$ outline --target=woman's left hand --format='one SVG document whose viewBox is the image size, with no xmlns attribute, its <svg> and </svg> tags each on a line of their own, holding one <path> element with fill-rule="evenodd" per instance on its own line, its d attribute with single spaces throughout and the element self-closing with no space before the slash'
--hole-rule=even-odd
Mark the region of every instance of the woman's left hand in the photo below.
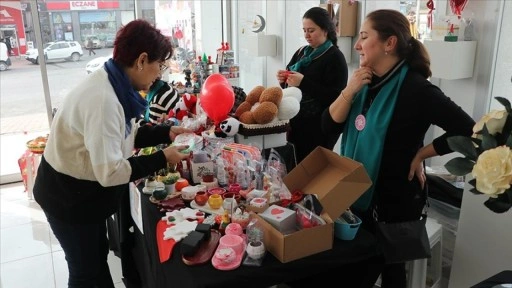
<svg viewBox="0 0 512 288">
<path fill-rule="evenodd" d="M 304 77 L 304 75 L 298 72 L 293 72 L 291 70 L 287 77 L 286 84 L 287 82 L 288 86 L 299 87 L 301 82 Z"/>
<path fill-rule="evenodd" d="M 174 141 L 177 135 L 184 133 L 192 133 L 194 132 L 190 129 L 185 128 L 181 126 L 172 126 L 170 130 L 169 134 L 171 141 Z"/>
<path fill-rule="evenodd" d="M 409 173 L 408 178 L 409 181 L 411 181 L 415 175 L 417 177 L 420 183 L 422 189 L 424 189 L 424 188 L 426 181 L 426 176 L 424 170 L 423 164 L 423 160 L 415 156 L 411 164 Z"/>
</svg>

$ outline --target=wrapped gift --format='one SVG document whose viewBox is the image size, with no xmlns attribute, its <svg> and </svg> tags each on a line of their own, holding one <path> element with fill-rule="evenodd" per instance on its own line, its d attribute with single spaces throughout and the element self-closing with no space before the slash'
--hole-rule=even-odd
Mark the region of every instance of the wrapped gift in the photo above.
<svg viewBox="0 0 512 288">
<path fill-rule="evenodd" d="M 295 211 L 276 205 L 272 205 L 262 213 L 258 215 L 268 222 L 283 234 L 287 234 L 296 231 L 295 218 Z"/>
</svg>

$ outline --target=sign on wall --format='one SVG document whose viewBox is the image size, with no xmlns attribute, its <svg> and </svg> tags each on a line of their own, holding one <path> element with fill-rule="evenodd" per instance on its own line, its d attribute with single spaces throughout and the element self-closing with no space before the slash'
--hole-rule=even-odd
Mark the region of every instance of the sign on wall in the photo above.
<svg viewBox="0 0 512 288">
<path fill-rule="evenodd" d="M 98 8 L 97 1 L 70 1 L 70 10 L 97 10 Z"/>
</svg>

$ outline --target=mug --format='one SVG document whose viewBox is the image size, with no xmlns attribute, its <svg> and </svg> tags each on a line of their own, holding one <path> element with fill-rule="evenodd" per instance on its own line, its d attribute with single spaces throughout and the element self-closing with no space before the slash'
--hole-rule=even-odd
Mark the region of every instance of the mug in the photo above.
<svg viewBox="0 0 512 288">
<path fill-rule="evenodd" d="M 206 187 L 208 186 L 201 184 L 199 184 L 195 186 L 197 189 L 197 191 L 204 191 L 206 192 L 208 188 Z"/>
<path fill-rule="evenodd" d="M 225 198 L 223 201 L 223 209 L 227 211 L 228 211 L 229 214 L 232 214 L 232 210 L 233 211 L 233 213 L 237 206 L 237 203 L 235 199 L 233 198 Z"/>
</svg>

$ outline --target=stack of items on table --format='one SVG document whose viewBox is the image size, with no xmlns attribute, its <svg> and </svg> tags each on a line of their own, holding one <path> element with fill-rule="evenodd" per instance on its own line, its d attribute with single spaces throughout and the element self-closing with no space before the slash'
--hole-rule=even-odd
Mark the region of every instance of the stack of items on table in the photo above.
<svg viewBox="0 0 512 288">
<path fill-rule="evenodd" d="M 154 176 L 152 181 L 146 181 L 143 192 L 152 194 L 153 202 L 161 208 L 162 217 L 157 226 L 157 236 L 162 262 L 167 260 L 173 249 L 163 248 L 181 241 L 181 251 L 184 264 L 195 265 L 210 263 L 216 268 L 222 270 L 235 269 L 241 265 L 261 265 L 267 250 L 282 262 L 288 262 L 332 248 L 334 231 L 340 217 L 349 207 L 372 184 L 361 164 L 340 156 L 331 151 L 320 147 L 315 150 L 294 169 L 287 173 L 277 154 L 269 160 L 261 159 L 260 151 L 256 147 L 235 143 L 218 147 L 216 157 L 211 159 L 212 155 L 205 156 L 210 166 L 191 170 L 196 172 L 201 176 L 200 181 L 194 181 L 190 173 L 184 173 L 183 167 L 194 167 L 193 160 L 186 164 L 181 165 L 181 177 L 176 183 L 173 192 L 163 197 L 153 194 L 157 191 L 154 187 L 161 186 Z M 302 245 L 305 241 L 312 244 L 306 246 Z"/>
<path fill-rule="evenodd" d="M 315 150 L 289 173 L 277 152 L 272 151 L 267 159 L 262 158 L 262 149 L 267 148 L 268 141 L 259 142 L 251 140 L 248 144 L 238 143 L 246 132 L 266 140 L 268 135 L 285 133 L 278 130 L 288 125 L 288 121 L 298 113 L 301 94 L 298 88 L 263 87 L 259 86 L 250 91 L 246 98 L 235 101 L 233 90 L 223 76 L 213 74 L 206 79 L 197 103 L 195 116 L 188 115 L 177 123 L 195 132 L 178 135 L 172 145 L 188 145 L 187 153 L 192 153 L 192 157 L 174 167 L 168 167 L 145 181 L 144 193 L 149 194 L 150 200 L 161 208 L 162 218 L 157 225 L 157 236 L 161 262 L 166 261 L 173 249 L 168 249 L 181 240 L 183 262 L 189 265 L 196 265 L 210 262 L 216 268 L 222 270 L 236 269 L 240 264 L 260 265 L 267 250 L 283 263 L 331 249 L 337 227 L 349 224 L 341 221 L 350 217 L 341 217 L 357 199 L 372 183 L 361 164 L 320 147 Z M 143 153 L 152 153 L 161 147 L 142 149 Z M 339 239 L 353 239 L 349 237 L 341 235 Z M 303 246 L 304 241 L 312 244 Z"/>
</svg>

